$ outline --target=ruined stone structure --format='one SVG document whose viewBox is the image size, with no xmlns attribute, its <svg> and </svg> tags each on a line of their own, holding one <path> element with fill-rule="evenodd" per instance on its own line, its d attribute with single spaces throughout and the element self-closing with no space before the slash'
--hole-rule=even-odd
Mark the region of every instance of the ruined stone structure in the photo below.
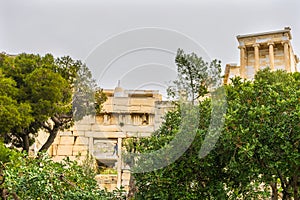
<svg viewBox="0 0 300 200">
<path fill-rule="evenodd" d="M 285 70 L 289 72 L 293 72 L 297 71 L 297 64 L 299 61 L 298 57 L 294 54 L 291 43 L 292 36 L 291 35 L 291 30 L 288 26 L 282 30 L 261 33 L 244 35 L 238 35 L 237 39 L 239 43 L 240 55 L 240 65 L 232 64 L 227 64 L 225 70 L 224 84 L 228 84 L 231 78 L 235 76 L 239 76 L 246 79 L 253 79 L 256 72 L 261 69 L 268 67 L 272 70 Z"/>
<path fill-rule="evenodd" d="M 166 101 L 162 101 L 162 97 L 157 90 L 125 90 L 118 85 L 114 90 L 103 90 L 108 98 L 103 106 L 102 113 L 95 117 L 89 116 L 78 122 L 69 130 L 59 133 L 48 152 L 54 161 L 60 161 L 67 156 L 73 160 L 85 160 L 87 153 L 92 154 L 100 167 L 111 169 L 114 173 L 99 174 L 96 178 L 101 187 L 111 190 L 122 185 L 128 190 L 130 175 L 128 167 L 122 163 L 122 140 L 126 138 L 135 137 L 146 137 L 151 135 L 154 131 L 158 129 L 162 121 L 162 118 L 167 111 L 173 108 L 172 104 Z M 39 144 L 43 144 L 46 139 L 45 135 L 39 134 L 37 141 L 37 149 Z"/>
<path fill-rule="evenodd" d="M 50 149 L 48 151 L 55 161 L 60 161 L 67 156 L 71 159 L 84 160 L 88 153 L 92 154 L 96 159 L 99 167 L 106 167 L 114 170 L 114 173 L 106 174 L 99 174 L 96 178 L 101 187 L 112 190 L 123 185 L 127 190 L 129 185 L 130 174 L 127 166 L 122 163 L 122 139 L 133 137 L 146 137 L 159 128 L 165 113 L 173 108 L 171 102 L 162 101 L 162 97 L 158 91 L 150 90 L 125 90 L 119 86 L 114 89 L 104 91 L 108 98 L 104 104 L 102 113 L 94 117 L 86 117 L 82 120 L 76 123 L 73 127 L 66 131 L 59 133 Z M 247 79 L 252 79 L 258 70 L 269 66 L 271 70 L 282 69 L 291 72 L 297 71 L 297 63 L 300 61 L 294 53 L 290 42 L 291 38 L 290 28 L 285 28 L 284 30 L 237 36 L 240 52 L 240 65 L 228 64 L 225 71 L 224 84 L 230 83 L 230 78 L 237 76 Z M 38 149 L 46 140 L 46 135 L 40 133 L 34 148 Z"/>
</svg>

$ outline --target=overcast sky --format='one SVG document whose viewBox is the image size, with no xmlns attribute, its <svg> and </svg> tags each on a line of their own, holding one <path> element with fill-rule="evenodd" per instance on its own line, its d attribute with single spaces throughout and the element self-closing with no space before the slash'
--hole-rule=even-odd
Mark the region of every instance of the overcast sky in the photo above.
<svg viewBox="0 0 300 200">
<path fill-rule="evenodd" d="M 186 52 L 194 51 L 206 58 L 216 58 L 222 61 L 223 67 L 227 63 L 239 63 L 239 53 L 236 35 L 276 30 L 280 30 L 287 26 L 292 27 L 292 44 L 296 54 L 300 55 L 300 0 L 160 0 L 13 0 L 1 0 L 0 15 L 0 50 L 12 54 L 17 54 L 22 52 L 43 54 L 51 53 L 55 56 L 69 55 L 75 59 L 83 60 L 89 65 L 101 87 L 110 88 L 114 87 L 119 79 L 124 87 L 133 89 L 138 88 L 154 88 L 162 89 L 166 87 L 166 82 L 176 76 L 174 61 L 174 57 L 177 48 L 183 48 Z"/>
</svg>

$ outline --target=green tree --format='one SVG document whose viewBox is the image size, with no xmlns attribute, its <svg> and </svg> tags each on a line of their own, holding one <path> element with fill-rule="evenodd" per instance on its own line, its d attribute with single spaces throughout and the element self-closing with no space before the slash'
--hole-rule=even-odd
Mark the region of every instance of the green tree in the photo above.
<svg viewBox="0 0 300 200">
<path fill-rule="evenodd" d="M 81 61 L 73 61 L 69 56 L 55 59 L 50 53 L 42 57 L 38 55 L 28 54 L 24 53 L 16 56 L 8 56 L 1 53 L 0 60 L 0 67 L 6 77 L 13 80 L 13 87 L 17 92 L 11 97 L 13 101 L 24 107 L 21 111 L 25 119 L 31 123 L 23 123 L 18 117 L 14 118 L 10 118 L 8 124 L 12 124 L 13 127 L 8 130 L 1 129 L 6 143 L 10 143 L 17 147 L 19 147 L 26 151 L 28 151 L 30 145 L 34 142 L 34 138 L 38 131 L 43 129 L 50 134 L 46 142 L 39 151 L 47 150 L 50 147 L 59 131 L 68 128 L 73 125 L 75 119 L 80 120 L 84 116 L 90 114 L 95 108 L 95 101 L 98 109 L 101 109 L 101 105 L 106 99 L 101 90 L 96 88 L 95 82 L 92 78 L 91 74 L 86 65 L 82 64 Z M 97 89 L 101 96 L 95 100 L 93 95 Z M 1 122 L 5 123 L 5 118 L 1 118 Z M 74 116 L 74 111 L 77 111 Z"/>
<path fill-rule="evenodd" d="M 256 199 L 260 198 L 285 199 L 299 199 L 300 165 L 300 103 L 300 77 L 299 73 L 287 73 L 283 71 L 271 72 L 268 68 L 257 73 L 254 81 L 241 80 L 239 77 L 232 80 L 232 84 L 225 86 L 227 98 L 227 112 L 225 116 L 225 124 L 220 137 L 214 149 L 206 157 L 199 159 L 198 153 L 202 145 L 210 123 L 211 115 L 211 102 L 209 98 L 199 102 L 199 123 L 195 140 L 184 154 L 178 160 L 164 168 L 145 173 L 134 174 L 137 188 L 136 199 Z M 127 142 L 128 150 L 142 153 L 156 150 L 168 145 L 178 132 L 181 123 L 180 106 L 178 109 L 167 114 L 164 122 L 158 131 L 149 138 L 137 139 L 132 139 Z M 161 162 L 166 162 L 162 157 Z"/>
<path fill-rule="evenodd" d="M 175 60 L 177 67 L 177 80 L 173 81 L 173 85 L 167 89 L 168 95 L 173 98 L 175 97 L 177 98 L 183 95 L 194 104 L 194 102 L 199 100 L 200 97 L 202 97 L 219 84 L 221 79 L 220 72 L 221 74 L 221 62 L 217 60 L 213 60 L 209 63 L 205 61 L 202 57 L 198 57 L 195 53 L 187 54 L 181 49 L 178 49 L 177 54 Z"/>
<path fill-rule="evenodd" d="M 199 103 L 199 114 L 200 119 L 195 139 L 187 150 L 179 159 L 164 168 L 150 172 L 135 174 L 133 174 L 137 188 L 136 199 L 226 199 L 227 195 L 223 183 L 226 176 L 223 170 L 226 164 L 220 157 L 218 153 L 214 151 L 204 158 L 199 159 L 199 152 L 204 140 L 210 121 L 211 102 L 209 98 Z M 169 145 L 181 127 L 181 115 L 180 106 L 176 110 L 166 114 L 164 122 L 158 131 L 154 133 L 150 138 L 134 139 L 127 141 L 128 150 L 132 150 L 134 148 L 136 152 L 144 153 L 160 149 Z M 163 162 L 168 162 L 162 157 L 160 161 Z M 137 165 L 139 165 L 139 161 L 137 159 Z"/>
<path fill-rule="evenodd" d="M 263 184 L 265 192 L 269 192 L 268 186 L 272 187 L 272 199 L 278 199 L 282 192 L 282 199 L 299 199 L 300 165 L 300 106 L 299 108 L 300 84 L 299 73 L 292 74 L 281 71 L 270 72 L 268 68 L 257 73 L 253 82 L 245 81 L 243 82 L 239 79 L 234 79 L 233 84 L 227 87 L 229 108 L 226 118 L 226 130 L 223 135 L 225 139 L 224 144 L 224 148 L 232 154 L 228 167 L 231 172 L 236 178 L 232 183 L 239 184 Z"/>
<path fill-rule="evenodd" d="M 27 102 L 18 102 L 16 99 L 19 90 L 16 87 L 16 83 L 13 79 L 5 77 L 3 74 L 1 68 L 0 71 L 0 120 L 1 118 L 0 125 L 0 136 L 4 137 L 6 133 L 9 133 L 16 129 L 20 130 L 24 128 L 28 128 L 31 122 L 32 123 L 33 122 L 33 118 L 31 116 L 32 111 L 29 103 Z"/>
</svg>

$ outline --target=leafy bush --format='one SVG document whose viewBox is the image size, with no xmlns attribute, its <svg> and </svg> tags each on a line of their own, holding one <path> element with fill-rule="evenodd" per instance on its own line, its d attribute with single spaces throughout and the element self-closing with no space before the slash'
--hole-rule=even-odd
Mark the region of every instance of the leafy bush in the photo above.
<svg viewBox="0 0 300 200">
<path fill-rule="evenodd" d="M 21 199 L 64 199 L 77 200 L 87 199 L 125 199 L 124 192 L 123 190 L 117 190 L 112 193 L 99 189 L 95 180 L 93 170 L 87 170 L 87 167 L 79 165 L 77 161 L 72 161 L 68 158 L 59 163 L 53 161 L 45 154 L 40 155 L 39 159 L 27 157 L 26 155 L 20 153 L 16 153 L 9 156 L 9 161 L 4 164 L 3 174 L 5 178 L 5 180 L 1 187 L 8 199 L 12 199 L 16 196 Z M 1 147 L 1 152 L 3 151 Z"/>
</svg>

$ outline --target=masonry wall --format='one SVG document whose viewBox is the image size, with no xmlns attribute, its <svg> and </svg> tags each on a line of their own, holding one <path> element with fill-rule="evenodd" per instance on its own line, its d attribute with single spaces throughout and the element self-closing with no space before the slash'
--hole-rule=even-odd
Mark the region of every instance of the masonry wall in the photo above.
<svg viewBox="0 0 300 200">
<path fill-rule="evenodd" d="M 61 161 L 68 156 L 72 160 L 77 160 L 80 162 L 86 159 L 87 154 L 91 154 L 98 162 L 108 166 L 116 170 L 118 174 L 101 174 L 97 175 L 96 179 L 100 187 L 112 190 L 123 185 L 124 189 L 128 189 L 130 174 L 128 167 L 123 165 L 120 152 L 122 151 L 122 140 L 131 137 L 148 137 L 158 128 L 162 122 L 164 114 L 173 108 L 172 103 L 161 101 L 161 96 L 156 94 L 151 96 L 151 93 L 147 92 L 139 91 L 139 93 L 135 92 L 136 97 L 131 96 L 114 98 L 111 94 L 103 106 L 103 112 L 97 116 L 92 117 L 88 115 L 68 130 L 59 133 L 48 152 L 54 161 Z M 36 146 L 38 148 L 46 141 L 47 137 L 45 133 L 40 133 L 38 137 Z M 115 152 L 115 145 L 118 143 L 117 152 Z M 141 96 L 146 93 L 145 97 Z"/>
</svg>

